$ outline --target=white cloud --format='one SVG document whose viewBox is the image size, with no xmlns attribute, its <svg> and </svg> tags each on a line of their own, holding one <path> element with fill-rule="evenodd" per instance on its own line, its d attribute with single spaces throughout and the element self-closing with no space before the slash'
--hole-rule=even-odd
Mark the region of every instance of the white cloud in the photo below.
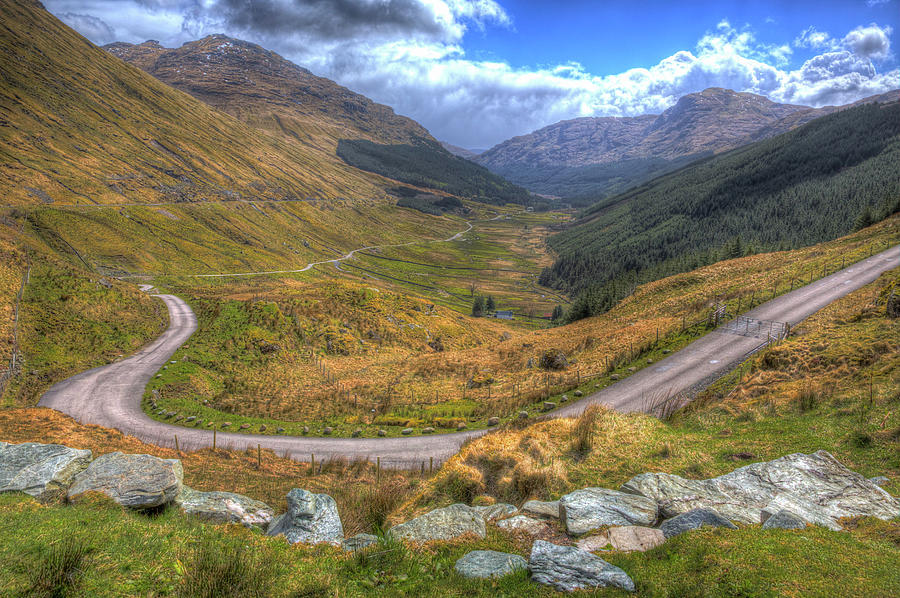
<svg viewBox="0 0 900 598">
<path fill-rule="evenodd" d="M 856 28 L 839 38 L 809 27 L 790 44 L 763 44 L 748 26 L 736 27 L 724 19 L 699 39 L 694 48 L 680 50 L 650 66 L 607 75 L 593 74 L 577 61 L 543 67 L 514 68 L 506 62 L 469 59 L 465 52 L 465 32 L 472 28 L 512 27 L 512 19 L 496 0 L 44 0 L 57 15 L 67 12 L 101 17 L 123 41 L 139 42 L 151 37 L 171 46 L 212 33 L 224 32 L 271 48 L 315 73 L 330 78 L 418 120 L 437 137 L 465 147 L 485 147 L 557 121 L 580 116 L 630 116 L 664 111 L 683 95 L 716 86 L 765 95 L 775 101 L 817 106 L 845 103 L 898 87 L 898 69 L 880 73 L 874 64 L 890 64 L 890 28 L 874 24 Z M 794 47 L 819 53 L 798 67 L 790 68 Z"/>
</svg>

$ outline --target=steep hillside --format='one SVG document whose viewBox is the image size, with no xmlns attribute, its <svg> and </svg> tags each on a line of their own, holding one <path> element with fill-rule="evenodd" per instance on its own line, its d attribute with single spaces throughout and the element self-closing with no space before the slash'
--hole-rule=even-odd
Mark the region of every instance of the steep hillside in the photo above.
<svg viewBox="0 0 900 598">
<path fill-rule="evenodd" d="M 251 126 L 279 137 L 291 146 L 300 148 L 339 168 L 348 165 L 417 186 L 437 189 L 447 193 L 497 203 L 525 201 L 529 194 L 482 167 L 457 157 L 446 150 L 420 125 L 411 119 L 394 114 L 393 110 L 312 73 L 257 45 L 215 34 L 171 50 L 151 41 L 136 45 L 117 43 L 106 46 L 108 52 L 139 67 L 160 80 L 236 117 Z"/>
<path fill-rule="evenodd" d="M 94 46 L 46 12 L 37 1 L 0 1 L 0 69 L 4 74 L 0 89 L 0 186 L 6 204 L 67 203 L 121 203 L 248 198 L 290 198 L 355 196 L 383 196 L 380 179 L 350 167 L 329 154 L 283 140 L 283 136 L 266 134 L 164 84 Z"/>
<path fill-rule="evenodd" d="M 743 255 L 748 245 L 754 249 L 801 246 L 833 238 L 900 210 L 900 178 L 895 165 L 900 161 L 900 102 L 885 104 L 868 104 L 820 118 L 796 130 L 692 165 L 591 207 L 571 228 L 550 238 L 550 244 L 562 257 L 542 275 L 542 283 L 575 292 L 590 291 L 574 309 L 578 317 L 606 309 L 638 283 L 721 259 Z"/>
<path fill-rule="evenodd" d="M 566 197 L 588 195 L 596 200 L 676 169 L 695 159 L 782 133 L 824 115 L 837 111 L 840 107 L 813 108 L 775 103 L 761 96 L 718 88 L 711 88 L 702 92 L 686 95 L 662 114 L 620 118 L 581 118 L 557 123 L 529 134 L 508 140 L 479 155 L 476 161 L 533 191 Z M 890 94 L 876 98 L 886 102 Z"/>
</svg>

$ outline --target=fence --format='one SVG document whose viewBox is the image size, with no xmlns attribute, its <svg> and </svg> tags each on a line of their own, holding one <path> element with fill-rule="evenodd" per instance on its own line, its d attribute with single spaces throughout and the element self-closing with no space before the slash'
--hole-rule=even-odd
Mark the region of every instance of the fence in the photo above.
<svg viewBox="0 0 900 598">
<path fill-rule="evenodd" d="M 4 393 L 9 382 L 12 378 L 16 376 L 21 365 L 19 358 L 19 329 L 20 307 L 24 292 L 26 286 L 30 280 L 30 273 L 31 267 L 29 266 L 24 273 L 14 306 L 13 327 L 13 340 L 11 348 L 11 354 L 8 369 L 0 375 L 0 397 Z"/>
</svg>

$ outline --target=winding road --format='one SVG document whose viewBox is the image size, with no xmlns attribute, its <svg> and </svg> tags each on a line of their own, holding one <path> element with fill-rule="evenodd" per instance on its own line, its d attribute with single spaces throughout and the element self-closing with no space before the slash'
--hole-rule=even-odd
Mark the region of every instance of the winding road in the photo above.
<svg viewBox="0 0 900 598">
<path fill-rule="evenodd" d="M 172 295 L 155 295 L 165 302 L 170 314 L 170 326 L 161 336 L 134 355 L 120 361 L 84 372 L 58 383 L 44 394 L 38 404 L 70 415 L 79 422 L 114 428 L 152 444 L 173 448 L 176 434 L 181 448 L 190 450 L 212 446 L 213 431 L 176 426 L 152 420 L 141 409 L 141 398 L 148 382 L 197 328 L 196 316 L 184 301 Z M 624 412 L 646 410 L 648 395 L 659 392 L 676 394 L 701 384 L 728 369 L 763 342 L 760 335 L 748 334 L 753 329 L 747 324 L 748 336 L 741 334 L 740 326 L 715 330 L 665 359 L 635 373 L 624 380 L 553 412 L 554 417 L 575 416 L 592 403 L 600 403 Z M 411 437 L 370 439 L 289 437 L 218 432 L 218 447 L 242 450 L 259 446 L 298 460 L 308 460 L 311 454 L 324 459 L 335 457 L 381 459 L 382 466 L 415 467 L 432 457 L 439 462 L 455 454 L 465 440 L 485 434 L 486 429 L 465 432 Z M 832 302 L 874 281 L 885 271 L 900 266 L 900 246 L 896 246 L 813 283 L 760 305 L 744 315 L 757 321 L 797 323 Z"/>
</svg>

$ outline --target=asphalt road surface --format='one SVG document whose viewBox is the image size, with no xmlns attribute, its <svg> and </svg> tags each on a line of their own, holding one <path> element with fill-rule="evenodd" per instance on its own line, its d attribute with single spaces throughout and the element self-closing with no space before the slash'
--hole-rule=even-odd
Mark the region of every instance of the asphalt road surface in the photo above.
<svg viewBox="0 0 900 598">
<path fill-rule="evenodd" d="M 190 450 L 212 446 L 213 431 L 172 425 L 152 420 L 141 409 L 141 398 L 148 382 L 197 328 L 196 317 L 185 302 L 173 295 L 158 295 L 166 304 L 170 314 L 170 326 L 164 334 L 131 357 L 87 371 L 60 382 L 45 393 L 38 405 L 64 412 L 82 423 L 114 428 L 152 444 L 173 447 L 177 434 L 180 448 Z M 613 385 L 553 412 L 552 417 L 579 415 L 590 403 L 600 403 L 624 412 L 646 410 L 652 395 L 661 393 L 673 395 L 696 386 L 732 367 L 735 362 L 764 342 L 766 334 L 745 336 L 720 329 L 712 332 L 679 351 Z M 485 429 L 465 432 L 411 437 L 367 439 L 290 437 L 217 432 L 217 447 L 241 450 L 259 446 L 298 460 L 308 460 L 313 453 L 318 460 L 334 457 L 381 459 L 382 466 L 415 467 L 432 457 L 439 462 L 455 454 L 465 440 L 485 434 Z M 769 322 L 787 322 L 793 325 L 834 301 L 877 279 L 880 274 L 900 265 L 899 245 L 813 283 L 761 305 L 744 315 L 762 322 L 762 334 Z"/>
</svg>

